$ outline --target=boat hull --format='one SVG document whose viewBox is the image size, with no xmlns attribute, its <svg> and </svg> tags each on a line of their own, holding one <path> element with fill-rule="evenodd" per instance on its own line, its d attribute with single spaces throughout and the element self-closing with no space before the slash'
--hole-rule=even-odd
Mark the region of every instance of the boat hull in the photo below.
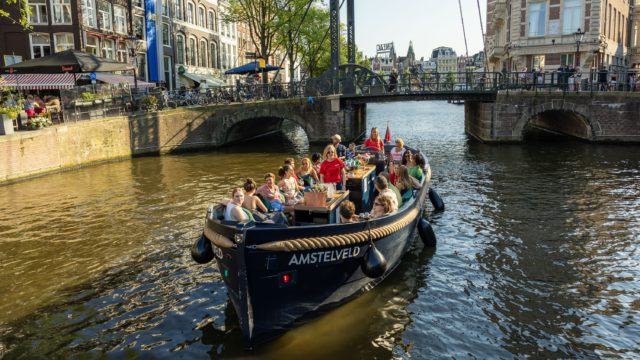
<svg viewBox="0 0 640 360">
<path fill-rule="evenodd" d="M 269 340 L 298 325 L 371 289 L 391 273 L 411 246 L 415 236 L 417 224 L 422 215 L 422 205 L 425 200 L 426 188 L 417 192 L 415 201 L 392 216 L 353 224 L 344 224 L 275 228 L 253 226 L 246 228 L 225 226 L 208 218 L 204 233 L 213 243 L 215 258 L 228 290 L 228 295 L 238 315 L 244 338 L 249 347 Z M 259 246 L 288 239 L 331 238 L 339 238 L 345 234 L 375 234 L 375 230 L 393 227 L 400 222 L 404 226 L 372 241 L 387 261 L 387 270 L 379 278 L 370 278 L 360 269 L 371 242 L 366 241 L 339 246 L 328 246 L 290 251 L 263 250 Z M 233 241 L 233 246 L 218 243 L 212 238 L 222 236 Z"/>
</svg>

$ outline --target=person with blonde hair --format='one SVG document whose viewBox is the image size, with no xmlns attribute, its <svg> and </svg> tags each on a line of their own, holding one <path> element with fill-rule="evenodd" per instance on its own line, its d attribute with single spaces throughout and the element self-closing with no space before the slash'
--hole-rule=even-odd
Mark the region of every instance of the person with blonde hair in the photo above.
<svg viewBox="0 0 640 360">
<path fill-rule="evenodd" d="M 242 221 L 249 220 L 248 216 L 242 209 L 242 205 L 244 201 L 244 192 L 242 188 L 237 187 L 232 190 L 232 197 L 231 201 L 227 203 L 225 208 L 224 219 L 230 221 Z"/>
<path fill-rule="evenodd" d="M 395 163 L 399 163 L 402 161 L 404 153 L 407 151 L 404 147 L 404 143 L 403 139 L 399 138 L 398 137 L 395 141 L 396 146 L 391 149 L 390 152 L 391 160 Z"/>
<path fill-rule="evenodd" d="M 346 167 L 343 161 L 337 157 L 336 150 L 334 146 L 330 144 L 325 147 L 323 154 L 324 161 L 321 163 L 319 174 L 321 183 L 332 183 L 336 184 L 336 189 L 341 190 L 346 189 L 346 182 L 347 178 L 346 173 Z"/>
<path fill-rule="evenodd" d="M 366 139 L 363 146 L 372 151 L 377 151 L 377 152 L 385 150 L 384 149 L 384 145 L 383 141 L 380 137 L 379 132 L 377 127 L 373 127 L 370 133 L 370 137 Z"/>
<path fill-rule="evenodd" d="M 312 164 L 311 160 L 308 158 L 301 158 L 301 167 L 296 170 L 299 179 L 302 179 L 305 186 L 312 186 L 319 181 L 318 175 Z"/>
<path fill-rule="evenodd" d="M 392 206 L 392 202 L 390 197 L 381 195 L 375 199 L 371 215 L 373 219 L 374 218 L 379 218 L 390 214 L 394 212 Z"/>
</svg>

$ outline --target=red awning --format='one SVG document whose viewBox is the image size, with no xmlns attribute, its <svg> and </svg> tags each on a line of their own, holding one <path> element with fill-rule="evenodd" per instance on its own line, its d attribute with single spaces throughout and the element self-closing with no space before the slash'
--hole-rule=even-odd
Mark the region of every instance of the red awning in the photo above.
<svg viewBox="0 0 640 360">
<path fill-rule="evenodd" d="M 96 73 L 96 79 L 103 82 L 111 84 L 118 85 L 124 83 L 128 84 L 130 88 L 134 88 L 135 84 L 133 76 L 120 75 L 100 73 Z M 137 83 L 138 88 L 142 88 L 155 87 L 157 84 L 138 80 Z"/>
<path fill-rule="evenodd" d="M 41 89 L 70 89 L 76 86 L 73 74 L 64 73 L 62 74 L 8 74 L 0 76 L 0 87 L 11 87 L 18 90 Z"/>
</svg>

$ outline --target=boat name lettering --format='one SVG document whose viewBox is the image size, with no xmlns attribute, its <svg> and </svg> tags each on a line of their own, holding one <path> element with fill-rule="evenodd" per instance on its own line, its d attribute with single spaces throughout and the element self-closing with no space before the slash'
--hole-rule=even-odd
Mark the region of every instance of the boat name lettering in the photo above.
<svg viewBox="0 0 640 360">
<path fill-rule="evenodd" d="M 332 250 L 319 252 L 315 252 L 302 254 L 294 254 L 289 261 L 288 265 L 300 265 L 322 263 L 330 262 L 347 259 L 348 258 L 357 257 L 360 253 L 361 249 L 357 246 L 352 248 L 346 248 L 338 250 Z"/>
<path fill-rule="evenodd" d="M 220 258 L 218 259 L 223 259 L 224 256 L 223 255 L 222 249 L 217 246 L 216 246 L 212 244 L 213 251 L 216 257 Z"/>
</svg>

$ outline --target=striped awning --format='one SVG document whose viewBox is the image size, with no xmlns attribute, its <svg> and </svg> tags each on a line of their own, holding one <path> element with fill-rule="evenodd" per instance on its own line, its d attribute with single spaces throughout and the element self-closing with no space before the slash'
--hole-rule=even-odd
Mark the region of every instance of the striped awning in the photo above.
<svg viewBox="0 0 640 360">
<path fill-rule="evenodd" d="M 62 74 L 8 74 L 0 76 L 0 87 L 10 87 L 19 90 L 42 89 L 70 89 L 75 87 L 74 74 L 64 73 Z"/>
<path fill-rule="evenodd" d="M 111 84 L 118 85 L 124 83 L 128 84 L 130 88 L 134 88 L 135 82 L 133 76 L 121 75 L 101 73 L 96 73 L 96 79 L 103 82 Z M 138 80 L 137 83 L 138 88 L 144 88 L 155 87 L 157 84 Z"/>
</svg>

